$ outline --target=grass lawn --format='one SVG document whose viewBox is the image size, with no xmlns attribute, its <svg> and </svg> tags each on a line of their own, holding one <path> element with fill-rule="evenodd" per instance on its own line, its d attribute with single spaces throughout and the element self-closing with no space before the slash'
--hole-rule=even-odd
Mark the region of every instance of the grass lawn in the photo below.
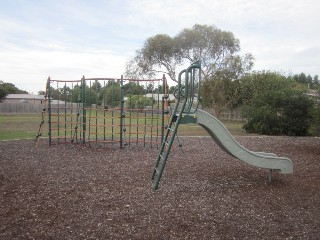
<svg viewBox="0 0 320 240">
<path fill-rule="evenodd" d="M 35 138 L 38 132 L 41 121 L 41 114 L 4 114 L 0 116 L 0 140 L 9 140 L 20 139 Z M 208 136 L 207 132 L 201 127 L 196 124 L 181 124 L 179 127 L 178 134 L 181 136 Z M 242 128 L 243 122 L 233 121 L 223 121 L 223 122 L 232 135 L 248 135 Z M 48 131 L 47 114 L 45 117 L 45 123 L 43 127 L 42 135 L 46 136 Z M 139 124 L 143 125 L 146 121 L 144 119 L 139 120 Z M 95 123 L 95 119 L 90 119 L 91 123 Z M 130 120 L 126 119 L 126 124 L 128 124 Z M 62 130 L 65 126 L 60 126 Z M 61 121 L 64 121 L 63 117 Z M 131 120 L 136 122 L 136 120 Z"/>
<path fill-rule="evenodd" d="M 0 116 L 0 140 L 9 140 L 20 139 L 35 138 L 38 132 L 39 127 L 41 120 L 41 115 L 39 114 L 9 114 L 7 115 L 3 114 L 1 115 Z"/>
<path fill-rule="evenodd" d="M 207 132 L 200 126 L 196 124 L 181 124 L 179 127 L 178 131 L 178 135 L 185 136 L 209 136 Z M 246 133 L 244 129 L 242 128 L 243 122 L 237 121 L 222 121 L 222 122 L 230 132 L 232 135 L 237 136 L 241 136 L 248 135 L 250 134 Z"/>
</svg>

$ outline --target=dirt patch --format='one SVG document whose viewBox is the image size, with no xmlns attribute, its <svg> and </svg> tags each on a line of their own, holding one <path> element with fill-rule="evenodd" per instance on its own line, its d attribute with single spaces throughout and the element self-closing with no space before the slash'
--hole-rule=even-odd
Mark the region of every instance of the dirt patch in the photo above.
<svg viewBox="0 0 320 240">
<path fill-rule="evenodd" d="M 183 151 L 175 145 L 160 184 L 160 190 L 156 193 L 152 191 L 150 175 L 158 150 L 134 146 L 129 149 L 106 148 L 102 149 L 65 145 L 46 147 L 43 143 L 36 149 L 32 148 L 33 141 L 22 141 L 0 142 L 0 239 L 233 239 L 320 239 L 320 138 L 268 137 L 237 137 L 238 141 L 250 150 L 257 151 L 272 152 L 291 158 L 294 164 L 294 173 L 290 175 L 274 174 L 273 183 L 267 183 L 267 170 L 254 167 L 237 160 L 223 152 L 210 138 L 181 138 Z"/>
</svg>

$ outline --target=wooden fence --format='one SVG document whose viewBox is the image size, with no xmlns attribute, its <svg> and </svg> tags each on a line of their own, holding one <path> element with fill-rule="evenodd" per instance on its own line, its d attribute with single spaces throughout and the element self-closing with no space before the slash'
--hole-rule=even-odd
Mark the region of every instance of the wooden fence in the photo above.
<svg viewBox="0 0 320 240">
<path fill-rule="evenodd" d="M 0 114 L 5 114 L 9 113 L 11 114 L 16 113 L 16 114 L 35 113 L 41 113 L 43 109 L 43 105 L 40 103 L 0 103 Z"/>
<path fill-rule="evenodd" d="M 43 105 L 39 103 L 0 103 L 0 113 L 6 114 L 8 113 L 12 114 L 17 113 L 15 114 L 34 113 L 41 113 L 43 109 Z M 218 119 L 222 120 L 239 121 L 243 121 L 245 120 L 242 116 L 240 107 L 237 109 L 227 109 L 223 111 L 219 114 Z M 62 108 L 66 105 L 62 104 L 52 104 L 52 110 L 53 112 L 57 112 L 56 108 L 58 107 Z M 69 105 L 73 105 L 73 110 L 77 107 L 75 103 L 71 104 L 67 102 L 68 107 L 72 107 Z"/>
<path fill-rule="evenodd" d="M 222 120 L 237 121 L 245 121 L 245 118 L 243 118 L 241 112 L 241 108 L 237 108 L 239 109 L 226 109 L 219 114 L 218 119 Z"/>
<path fill-rule="evenodd" d="M 203 110 L 206 111 L 214 116 L 220 120 L 233 121 L 246 121 L 246 117 L 245 119 L 242 115 L 242 111 L 241 108 L 233 109 L 225 109 L 220 112 L 218 116 L 214 113 L 212 113 L 212 109 L 208 108 L 204 108 Z"/>
</svg>

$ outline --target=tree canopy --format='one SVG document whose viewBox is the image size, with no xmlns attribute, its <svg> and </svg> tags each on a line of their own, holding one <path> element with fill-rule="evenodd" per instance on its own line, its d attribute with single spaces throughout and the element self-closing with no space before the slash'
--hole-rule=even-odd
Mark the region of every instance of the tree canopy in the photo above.
<svg viewBox="0 0 320 240">
<path fill-rule="evenodd" d="M 28 92 L 18 89 L 14 84 L 10 83 L 6 83 L 1 80 L 0 81 L 0 102 L 7 96 L 5 95 L 12 94 L 23 94 Z"/>
<path fill-rule="evenodd" d="M 136 51 L 136 55 L 127 63 L 126 70 L 126 76 L 132 78 L 152 77 L 158 73 L 167 73 L 172 80 L 176 80 L 178 68 L 180 69 L 183 65 L 192 63 L 200 59 L 202 63 L 202 71 L 204 79 L 208 79 L 212 76 L 219 75 L 220 78 L 228 76 L 228 78 L 235 79 L 239 77 L 244 72 L 251 69 L 253 64 L 253 56 L 249 53 L 244 56 L 236 55 L 240 50 L 240 43 L 231 32 L 221 30 L 214 26 L 202 25 L 197 24 L 190 28 L 184 29 L 174 37 L 164 34 L 158 34 L 147 39 L 142 48 Z"/>
</svg>

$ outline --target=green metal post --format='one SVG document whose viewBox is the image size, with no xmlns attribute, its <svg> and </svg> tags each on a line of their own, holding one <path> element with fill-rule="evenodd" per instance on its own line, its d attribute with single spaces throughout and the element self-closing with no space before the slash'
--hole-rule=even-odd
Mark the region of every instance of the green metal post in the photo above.
<svg viewBox="0 0 320 240">
<path fill-rule="evenodd" d="M 105 144 L 106 138 L 106 90 L 105 79 L 104 81 L 104 87 L 103 102 L 104 118 L 104 139 L 103 137 L 104 141 L 104 145 Z"/>
<path fill-rule="evenodd" d="M 131 141 L 132 125 L 132 96 L 131 92 L 132 88 L 130 84 L 130 91 L 129 100 L 130 104 L 129 108 L 130 106 L 129 115 L 130 115 L 129 118 L 129 138 L 128 143 L 129 141 L 129 148 L 131 145 Z M 128 107 L 128 104 L 127 105 Z"/>
<path fill-rule="evenodd" d="M 57 111 L 58 119 L 57 117 L 58 121 L 58 144 L 60 141 L 60 94 L 59 92 L 58 97 Z M 59 89 L 58 82 L 57 80 L 57 90 Z"/>
<path fill-rule="evenodd" d="M 165 112 L 164 106 L 164 102 L 165 100 L 163 95 L 162 99 L 162 103 L 161 116 L 161 142 L 163 142 L 164 136 L 164 128 L 165 130 L 164 121 L 164 110 Z"/>
<path fill-rule="evenodd" d="M 78 138 L 79 124 L 79 118 L 80 120 L 80 126 L 82 126 L 82 118 L 80 118 L 81 109 L 83 111 L 82 93 L 82 84 L 80 81 L 79 92 L 77 98 L 77 114 L 75 131 L 75 137 L 77 142 L 78 142 Z M 80 134 L 79 132 L 80 141 L 81 143 L 81 137 L 82 135 L 81 131 L 82 127 L 80 127 Z M 78 87 L 78 84 L 77 85 Z"/>
<path fill-rule="evenodd" d="M 87 138 L 89 142 L 89 147 L 91 144 L 91 140 L 90 142 L 91 138 L 91 112 L 92 108 L 91 97 L 91 81 L 90 79 L 89 87 L 88 91 L 89 91 L 88 97 L 89 101 L 88 100 L 89 114 L 89 122 L 88 126 L 89 128 Z"/>
<path fill-rule="evenodd" d="M 139 128 L 139 110 L 140 112 L 139 106 L 140 108 L 139 104 L 140 100 L 140 95 L 138 95 L 138 98 L 137 103 L 138 103 L 136 107 L 137 111 L 136 112 L 136 145 L 138 144 L 138 140 Z"/>
<path fill-rule="evenodd" d="M 73 135 L 73 106 L 74 106 L 73 102 L 73 98 L 74 86 L 72 82 L 71 87 L 71 92 L 70 99 L 69 101 L 71 105 L 70 116 L 70 122 L 71 120 L 70 129 L 71 139 L 72 141 Z"/>
<path fill-rule="evenodd" d="M 156 138 L 156 143 L 158 147 L 159 133 L 159 127 L 158 129 L 159 123 L 159 117 L 160 103 L 159 88 L 160 84 L 159 86 L 159 82 L 158 81 L 157 96 L 157 115 L 156 126 L 157 124 L 156 135 L 157 135 Z M 161 142 L 163 141 L 163 137 L 161 137 Z M 163 136 L 163 134 L 161 135 Z"/>
<path fill-rule="evenodd" d="M 95 127 L 96 144 L 98 143 L 98 97 L 99 99 L 98 93 L 97 80 L 95 80 L 95 84 L 96 90 L 95 95 L 96 93 L 96 107 L 95 105 L 96 109 L 95 108 L 96 112 L 96 117 L 95 115 L 96 119 L 95 123 L 96 127 L 95 125 L 96 129 Z"/>
<path fill-rule="evenodd" d="M 65 82 L 64 91 L 64 111 L 65 109 L 64 114 L 64 122 L 65 132 L 64 130 L 65 135 L 64 138 L 65 136 L 65 141 L 66 143 L 67 133 L 67 104 L 66 106 L 67 99 L 66 88 L 66 84 Z"/>
<path fill-rule="evenodd" d="M 82 86 L 82 92 L 81 97 L 83 113 L 82 116 L 82 144 L 85 144 L 86 142 L 86 109 L 87 105 L 86 100 L 86 86 L 85 77 L 83 76 L 81 84 Z"/>
<path fill-rule="evenodd" d="M 164 121 L 165 116 L 164 111 L 165 113 L 164 103 L 165 105 L 165 98 L 163 94 L 162 100 L 162 111 L 161 115 L 162 119 L 161 126 L 161 142 L 163 142 L 164 134 L 165 125 Z M 165 90 L 166 84 L 165 76 L 163 73 L 162 85 L 163 93 L 164 94 L 165 94 Z M 159 97 L 159 94 L 158 95 Z"/>
<path fill-rule="evenodd" d="M 120 123 L 120 147 L 122 150 L 123 146 L 123 121 L 125 116 L 124 113 L 124 92 L 123 79 L 123 75 L 121 75 L 121 103 L 120 110 L 121 108 Z"/>
<path fill-rule="evenodd" d="M 147 92 L 147 81 L 146 83 L 145 90 L 144 103 L 144 107 L 143 105 L 144 109 L 144 146 L 145 148 L 146 134 L 146 127 L 147 121 L 146 108 Z"/>
<path fill-rule="evenodd" d="M 154 112 L 154 102 L 153 104 L 154 98 L 154 82 L 152 82 L 152 98 L 151 113 L 151 122 L 150 126 L 151 126 L 150 132 L 151 130 L 150 137 L 151 149 L 153 146 L 153 128 Z"/>
<path fill-rule="evenodd" d="M 51 82 L 50 77 L 48 77 L 47 84 L 47 91 L 48 97 L 47 95 L 48 103 L 48 124 L 49 132 L 48 130 L 49 142 L 49 146 L 51 146 L 52 142 L 52 133 L 51 128 L 52 130 L 51 120 L 52 122 L 51 116 L 52 112 L 51 114 L 51 84 L 50 86 Z"/>
<path fill-rule="evenodd" d="M 112 95 L 111 99 L 112 111 L 112 119 L 111 117 L 112 125 L 112 136 L 111 134 L 112 143 L 113 145 L 114 137 L 114 81 L 112 81 Z M 122 96 L 121 94 L 121 98 L 122 100 Z M 120 91 L 121 93 L 121 90 Z"/>
</svg>

